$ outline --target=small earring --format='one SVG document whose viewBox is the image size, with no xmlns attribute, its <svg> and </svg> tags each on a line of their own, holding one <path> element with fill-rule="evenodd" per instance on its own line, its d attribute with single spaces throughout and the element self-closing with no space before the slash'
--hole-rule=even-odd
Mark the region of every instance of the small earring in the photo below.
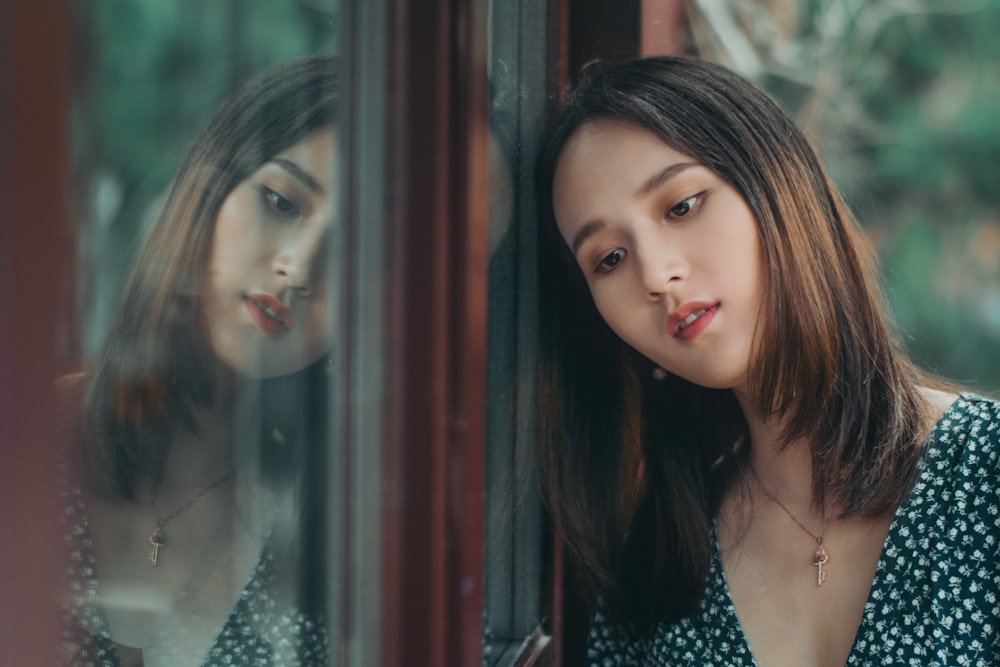
<svg viewBox="0 0 1000 667">
<path fill-rule="evenodd" d="M 652 375 L 654 379 L 659 382 L 664 380 L 668 377 L 669 373 L 663 368 L 657 365 L 652 371 Z"/>
</svg>

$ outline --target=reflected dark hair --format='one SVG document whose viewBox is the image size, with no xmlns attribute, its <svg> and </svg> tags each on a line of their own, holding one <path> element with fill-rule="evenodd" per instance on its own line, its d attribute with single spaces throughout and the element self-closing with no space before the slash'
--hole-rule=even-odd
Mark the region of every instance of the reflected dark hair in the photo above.
<svg viewBox="0 0 1000 667">
<path fill-rule="evenodd" d="M 765 280 L 761 313 L 751 356 L 748 382 L 759 413 L 785 419 L 784 442 L 803 439 L 812 444 L 814 501 L 845 516 L 875 516 L 895 508 L 912 485 L 925 429 L 925 408 L 917 389 L 928 379 L 907 359 L 894 337 L 878 287 L 871 248 L 835 190 L 805 137 L 785 112 L 753 85 L 721 66 L 691 58 L 657 57 L 612 64 L 592 64 L 547 133 L 536 167 L 539 202 L 542 439 L 541 465 L 545 499 L 578 564 L 586 591 L 603 603 L 613 624 L 643 625 L 656 620 L 675 620 L 697 611 L 713 552 L 711 529 L 723 493 L 739 476 L 751 444 L 745 418 L 731 391 L 702 388 L 673 375 L 661 383 L 651 379 L 652 364 L 626 345 L 603 322 L 593 302 L 584 277 L 556 225 L 551 199 L 555 170 L 565 144 L 581 127 L 600 119 L 616 119 L 646 129 L 670 147 L 701 162 L 736 189 L 752 211 L 760 234 Z"/>
<path fill-rule="evenodd" d="M 113 497 L 134 498 L 138 480 L 160 478 L 168 444 L 175 427 L 195 429 L 194 410 L 212 405 L 219 366 L 199 322 L 197 295 L 203 284 L 217 215 L 227 195 L 269 158 L 299 142 L 312 131 L 335 123 L 337 95 L 336 60 L 316 55 L 267 69 L 240 88 L 217 112 L 195 140 L 172 183 L 163 206 L 135 260 L 108 337 L 88 375 L 83 408 L 83 433 L 87 472 L 98 488 Z"/>
</svg>

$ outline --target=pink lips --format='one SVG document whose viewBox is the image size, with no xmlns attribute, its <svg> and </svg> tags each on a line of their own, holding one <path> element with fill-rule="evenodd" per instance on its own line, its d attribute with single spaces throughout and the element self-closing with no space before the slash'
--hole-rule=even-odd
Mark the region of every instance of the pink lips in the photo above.
<svg viewBox="0 0 1000 667">
<path fill-rule="evenodd" d="M 290 331 L 293 326 L 293 317 L 291 311 L 279 300 L 269 294 L 244 294 L 243 299 L 245 306 L 256 324 L 267 334 L 276 334 Z"/>
<path fill-rule="evenodd" d="M 694 339 L 709 325 L 721 304 L 708 302 L 690 302 L 683 305 L 674 311 L 668 316 L 666 325 L 668 333 L 674 337 L 685 341 Z"/>
</svg>

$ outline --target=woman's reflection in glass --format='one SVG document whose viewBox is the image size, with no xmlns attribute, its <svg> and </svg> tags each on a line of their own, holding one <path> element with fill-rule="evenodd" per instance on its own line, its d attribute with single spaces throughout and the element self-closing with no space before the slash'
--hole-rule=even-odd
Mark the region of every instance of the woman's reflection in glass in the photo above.
<svg viewBox="0 0 1000 667">
<path fill-rule="evenodd" d="M 92 366 L 73 383 L 82 408 L 68 465 L 66 509 L 70 591 L 66 606 L 66 649 L 71 665 L 325 664 L 326 648 L 319 564 L 327 355 L 333 343 L 333 318 L 325 265 L 338 206 L 335 62 L 315 56 L 277 67 L 256 77 L 224 104 L 194 143 L 135 262 L 109 336 Z"/>
</svg>

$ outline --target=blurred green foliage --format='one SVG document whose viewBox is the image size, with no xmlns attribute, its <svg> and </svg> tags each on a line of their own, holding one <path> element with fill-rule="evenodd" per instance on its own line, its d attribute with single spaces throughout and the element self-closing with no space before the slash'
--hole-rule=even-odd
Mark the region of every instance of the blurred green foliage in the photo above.
<svg viewBox="0 0 1000 667">
<path fill-rule="evenodd" d="M 948 378 L 1000 396 L 1000 73 L 1000 3 L 995 0 L 901 0 L 890 2 L 863 0 L 729 0 L 724 16 L 695 2 L 695 48 L 706 57 L 720 61 L 757 80 L 795 116 L 818 149 L 833 178 L 873 240 L 880 255 L 887 296 L 909 350 L 920 364 Z"/>
<path fill-rule="evenodd" d="M 196 134 L 224 99 L 253 74 L 269 66 L 311 53 L 337 53 L 338 0 L 75 0 L 74 8 L 77 61 L 77 97 L 73 115 L 74 163 L 80 203 L 80 278 L 79 297 L 84 353 L 92 351 L 102 338 L 136 247 L 160 197 Z"/>
<path fill-rule="evenodd" d="M 994 0 L 902 0 L 890 3 L 861 0 L 732 0 L 729 10 L 763 64 L 755 71 L 726 57 L 731 32 L 716 31 L 716 44 L 703 39 L 697 49 L 756 78 L 798 117 L 880 252 L 889 302 L 911 351 L 920 362 L 943 375 L 993 393 L 1000 393 L 1000 90 L 1000 2 Z M 76 0 L 79 95 L 74 118 L 75 153 L 81 205 L 81 315 L 87 351 L 100 338 L 147 217 L 199 127 L 238 84 L 268 65 L 311 52 L 337 52 L 337 0 Z"/>
<path fill-rule="evenodd" d="M 890 299 L 913 356 L 926 366 L 956 380 L 993 393 L 1000 391 L 1000 130 L 1000 9 L 1000 2 L 956 3 L 941 8 L 955 10 L 897 17 L 886 22 L 873 45 L 873 55 L 879 67 L 860 67 L 851 83 L 861 90 L 862 103 L 876 120 L 877 131 L 861 152 L 872 165 L 865 171 L 864 186 L 849 189 L 850 200 L 878 242 Z"/>
</svg>

